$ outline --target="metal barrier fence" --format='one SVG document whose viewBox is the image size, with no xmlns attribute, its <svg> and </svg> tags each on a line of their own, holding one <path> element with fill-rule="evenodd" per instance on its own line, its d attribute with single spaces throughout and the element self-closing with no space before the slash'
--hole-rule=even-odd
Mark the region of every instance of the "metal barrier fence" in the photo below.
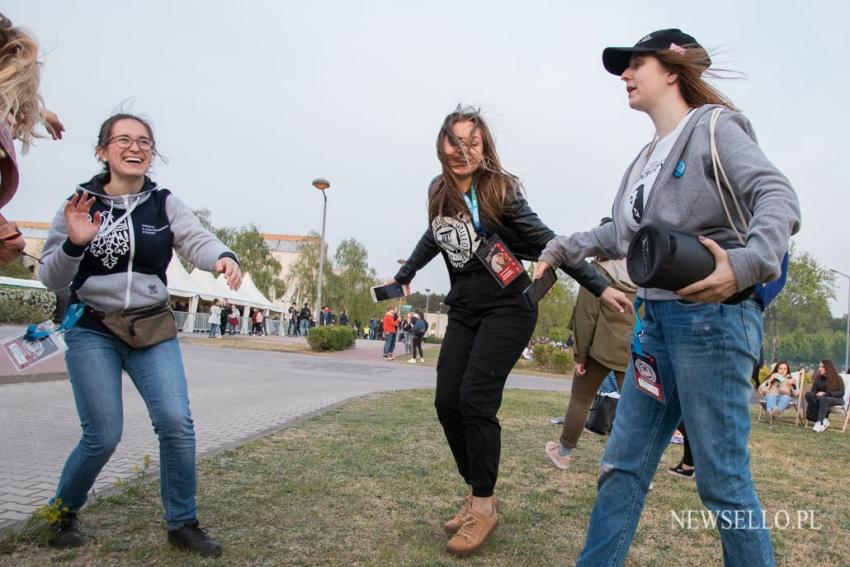
<svg viewBox="0 0 850 567">
<path fill-rule="evenodd" d="M 179 331 L 186 333 L 209 333 L 209 326 L 208 322 L 209 314 L 200 312 L 198 313 L 174 312 L 176 323 Z M 253 324 L 249 317 L 240 317 L 238 326 L 234 334 L 249 334 L 252 330 Z M 281 321 L 266 319 L 265 324 L 265 332 L 269 335 L 281 335 Z M 228 334 L 228 329 L 220 329 L 221 334 Z M 283 332 L 285 334 L 286 327 L 284 325 Z"/>
</svg>

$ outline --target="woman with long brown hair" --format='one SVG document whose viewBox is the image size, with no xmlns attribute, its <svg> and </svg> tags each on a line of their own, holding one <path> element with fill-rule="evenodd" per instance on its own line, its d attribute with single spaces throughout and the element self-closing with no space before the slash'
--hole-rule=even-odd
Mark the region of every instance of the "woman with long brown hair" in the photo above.
<svg viewBox="0 0 850 567">
<path fill-rule="evenodd" d="M 817 372 L 813 375 L 811 390 L 805 394 L 806 404 L 806 416 L 808 421 L 816 422 L 812 429 L 819 433 L 824 431 L 830 426 L 827 416 L 830 406 L 844 405 L 845 385 L 832 359 L 823 359 L 820 364 Z"/>
<path fill-rule="evenodd" d="M 498 520 L 494 494 L 500 454 L 500 427 L 497 415 L 506 378 L 530 339 L 536 323 L 537 309 L 525 306 L 521 292 L 531 283 L 520 261 L 535 259 L 554 234 L 528 206 L 518 179 L 502 167 L 488 126 L 478 111 L 460 106 L 444 120 L 437 137 L 437 154 L 443 171 L 431 183 L 428 194 L 428 228 L 393 280 L 407 286 L 418 271 L 440 252 L 446 263 L 452 285 L 446 299 L 449 320 L 438 361 L 435 406 L 459 472 L 468 488 L 461 510 L 443 526 L 452 535 L 446 550 L 460 557 L 476 552 L 495 528 Z M 631 306 L 627 298 L 585 262 L 577 262 L 574 267 L 562 266 L 578 282 L 621 310 Z"/>
<path fill-rule="evenodd" d="M 773 549 L 751 477 L 749 452 L 751 376 L 760 354 L 763 303 L 754 286 L 778 279 L 791 236 L 800 228 L 799 204 L 790 183 L 759 149 L 750 122 L 705 79 L 712 63 L 707 51 L 691 36 L 676 28 L 651 32 L 631 47 L 611 47 L 603 50 L 603 67 L 622 81 L 630 108 L 648 114 L 655 134 L 628 167 L 613 203 L 612 223 L 550 241 L 534 274 L 546 267 L 598 255 L 614 258 L 625 257 L 637 232 L 648 224 L 698 237 L 714 258 L 714 271 L 706 277 L 676 291 L 640 286 L 638 296 L 645 307 L 642 334 L 635 333 L 633 352 L 612 432 L 603 455 L 597 495 L 579 565 L 620 565 L 625 561 L 653 475 L 675 428 L 683 418 L 690 439 L 700 500 L 716 517 L 726 565 L 773 565 Z M 718 158 L 729 181 L 721 192 L 712 157 Z M 731 223 L 728 208 L 738 214 Z"/>
</svg>

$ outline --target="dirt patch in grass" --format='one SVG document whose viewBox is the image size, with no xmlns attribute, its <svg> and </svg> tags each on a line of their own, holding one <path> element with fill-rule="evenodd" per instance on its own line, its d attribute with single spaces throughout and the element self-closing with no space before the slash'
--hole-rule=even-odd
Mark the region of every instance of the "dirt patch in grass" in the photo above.
<svg viewBox="0 0 850 567">
<path fill-rule="evenodd" d="M 503 428 L 502 464 L 497 489 L 502 517 L 498 530 L 481 555 L 460 562 L 446 555 L 442 523 L 457 510 L 464 490 L 434 414 L 431 391 L 400 392 L 350 402 L 279 433 L 200 462 L 198 499 L 202 524 L 225 545 L 222 560 L 201 560 L 169 549 L 164 540 L 157 481 L 146 483 L 130 492 L 100 499 L 80 515 L 87 542 L 82 548 L 61 553 L 44 547 L 37 535 L 19 537 L 1 548 L 0 565 L 31 566 L 58 563 L 70 565 L 447 565 L 528 566 L 573 564 L 581 548 L 595 496 L 598 465 L 606 438 L 584 433 L 569 471 L 555 470 L 542 454 L 545 441 L 557 439 L 561 427 L 547 424 L 548 418 L 562 413 L 567 400 L 563 394 L 507 390 L 501 413 Z M 850 434 L 828 432 L 820 435 L 786 424 L 773 427 L 754 422 L 751 441 L 754 478 L 767 513 L 814 509 L 819 530 L 778 530 L 772 532 L 778 565 L 808 564 L 812 557 L 825 564 L 847 564 L 846 542 L 850 533 L 850 514 L 842 491 L 850 476 Z M 722 564 L 718 533 L 709 529 L 685 530 L 673 525 L 672 511 L 702 510 L 694 482 L 666 475 L 666 468 L 678 462 L 682 448 L 671 445 L 660 465 L 626 564 L 631 565 Z"/>
</svg>

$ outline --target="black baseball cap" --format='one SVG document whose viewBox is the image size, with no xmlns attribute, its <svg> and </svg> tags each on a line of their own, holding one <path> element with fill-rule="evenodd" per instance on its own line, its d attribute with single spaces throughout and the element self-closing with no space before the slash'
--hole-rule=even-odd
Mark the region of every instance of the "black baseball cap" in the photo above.
<svg viewBox="0 0 850 567">
<path fill-rule="evenodd" d="M 680 48 L 699 49 L 705 51 L 693 36 L 687 34 L 678 29 L 666 29 L 653 32 L 643 37 L 632 47 L 609 47 L 603 50 L 603 65 L 608 72 L 620 76 L 628 67 L 633 53 L 652 53 L 663 50 Z M 706 51 L 705 57 L 706 61 L 706 68 L 712 63 Z"/>
</svg>

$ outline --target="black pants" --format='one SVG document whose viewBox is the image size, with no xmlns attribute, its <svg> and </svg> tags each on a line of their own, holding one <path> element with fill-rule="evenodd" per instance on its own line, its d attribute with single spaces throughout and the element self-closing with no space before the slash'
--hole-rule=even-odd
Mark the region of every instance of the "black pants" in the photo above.
<svg viewBox="0 0 850 567">
<path fill-rule="evenodd" d="M 460 474 L 473 489 L 473 496 L 488 497 L 493 494 L 500 460 L 501 428 L 496 415 L 500 407 L 506 378 L 530 339 L 536 323 L 537 311 L 528 309 L 522 301 L 521 292 L 530 283 L 525 273 L 503 290 L 488 272 L 456 277 L 447 300 L 451 308 L 438 362 L 435 407 Z"/>
<path fill-rule="evenodd" d="M 805 393 L 806 405 L 806 417 L 808 421 L 817 422 L 821 422 L 826 417 L 831 406 L 840 405 L 844 404 L 843 398 L 839 398 L 826 396 L 817 397 L 815 393 L 810 391 Z"/>
<path fill-rule="evenodd" d="M 683 438 L 683 447 L 684 451 L 682 461 L 682 463 L 692 468 L 694 465 L 692 454 L 685 427 L 683 419 L 678 425 L 678 429 L 681 433 Z"/>
<path fill-rule="evenodd" d="M 413 335 L 411 342 L 412 348 L 412 352 L 411 354 L 413 358 L 417 357 L 417 351 L 418 353 L 418 357 L 424 358 L 422 347 L 423 337 Z"/>
</svg>

